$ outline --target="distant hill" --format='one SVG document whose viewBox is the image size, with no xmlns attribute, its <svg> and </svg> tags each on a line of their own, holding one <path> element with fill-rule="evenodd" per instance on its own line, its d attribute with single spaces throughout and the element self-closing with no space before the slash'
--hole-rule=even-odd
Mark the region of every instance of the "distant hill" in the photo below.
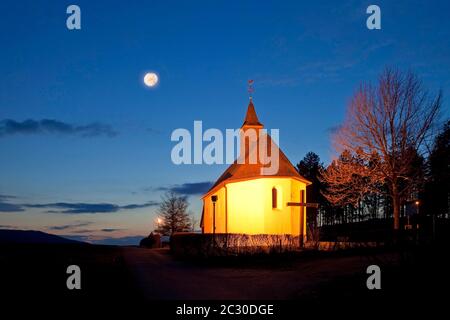
<svg viewBox="0 0 450 320">
<path fill-rule="evenodd" d="M 0 244 L 85 244 L 87 243 L 74 240 L 67 239 L 60 236 L 54 235 L 39 231 L 27 230 L 10 230 L 0 229 Z"/>
</svg>

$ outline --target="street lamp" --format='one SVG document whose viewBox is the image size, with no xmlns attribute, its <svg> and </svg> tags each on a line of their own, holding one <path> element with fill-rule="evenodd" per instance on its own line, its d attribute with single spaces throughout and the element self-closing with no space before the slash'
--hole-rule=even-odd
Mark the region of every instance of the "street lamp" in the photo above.
<svg viewBox="0 0 450 320">
<path fill-rule="evenodd" d="M 160 226 L 161 225 L 163 221 L 162 218 L 158 217 L 157 217 L 155 221 L 156 223 L 157 230 L 159 230 Z"/>
<path fill-rule="evenodd" d="M 213 203 L 213 234 L 215 234 L 216 225 L 215 222 L 215 205 L 218 199 L 218 196 L 217 195 L 213 195 L 212 197 L 211 195 L 211 199 Z"/>
<path fill-rule="evenodd" d="M 213 242 L 215 247 L 215 232 L 216 228 L 215 219 L 215 206 L 218 199 L 218 196 L 216 195 L 212 195 L 211 198 L 213 205 Z"/>
<path fill-rule="evenodd" d="M 416 241 L 418 244 L 419 240 L 419 216 L 418 218 L 419 214 L 419 211 L 420 201 L 418 200 L 415 201 L 416 209 L 417 220 L 416 225 Z"/>
</svg>

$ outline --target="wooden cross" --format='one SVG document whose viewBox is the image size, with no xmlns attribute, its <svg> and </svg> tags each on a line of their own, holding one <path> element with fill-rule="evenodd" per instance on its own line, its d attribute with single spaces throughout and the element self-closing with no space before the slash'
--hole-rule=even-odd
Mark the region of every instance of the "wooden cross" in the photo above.
<svg viewBox="0 0 450 320">
<path fill-rule="evenodd" d="M 309 207 L 318 208 L 319 204 L 317 203 L 305 203 L 293 202 L 289 202 L 288 201 L 287 206 L 292 206 L 305 207 Z"/>
<path fill-rule="evenodd" d="M 318 208 L 319 203 L 305 203 L 304 200 L 305 199 L 304 194 L 304 190 L 300 190 L 300 202 L 287 202 L 287 206 L 301 207 L 300 208 L 300 223 L 299 240 L 299 244 L 300 248 L 303 248 L 304 236 L 303 232 L 304 226 L 304 209 L 305 207 L 309 207 Z"/>
</svg>

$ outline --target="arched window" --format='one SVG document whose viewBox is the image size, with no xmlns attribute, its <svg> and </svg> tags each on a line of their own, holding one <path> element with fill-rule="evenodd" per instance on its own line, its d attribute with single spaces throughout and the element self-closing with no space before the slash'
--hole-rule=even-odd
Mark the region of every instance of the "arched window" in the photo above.
<svg viewBox="0 0 450 320">
<path fill-rule="evenodd" d="M 277 190 L 274 186 L 272 189 L 272 208 L 275 209 L 277 208 Z"/>
<path fill-rule="evenodd" d="M 280 187 L 273 187 L 272 190 L 272 208 L 275 209 L 281 209 L 282 207 L 282 191 Z"/>
</svg>

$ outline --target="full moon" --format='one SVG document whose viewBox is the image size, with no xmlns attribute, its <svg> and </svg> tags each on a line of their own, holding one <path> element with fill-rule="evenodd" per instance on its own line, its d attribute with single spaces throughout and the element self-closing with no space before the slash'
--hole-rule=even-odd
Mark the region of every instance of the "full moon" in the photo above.
<svg viewBox="0 0 450 320">
<path fill-rule="evenodd" d="M 146 73 L 144 77 L 144 81 L 145 85 L 149 87 L 153 87 L 157 84 L 159 79 L 158 78 L 157 74 L 152 72 L 153 73 Z"/>
</svg>

